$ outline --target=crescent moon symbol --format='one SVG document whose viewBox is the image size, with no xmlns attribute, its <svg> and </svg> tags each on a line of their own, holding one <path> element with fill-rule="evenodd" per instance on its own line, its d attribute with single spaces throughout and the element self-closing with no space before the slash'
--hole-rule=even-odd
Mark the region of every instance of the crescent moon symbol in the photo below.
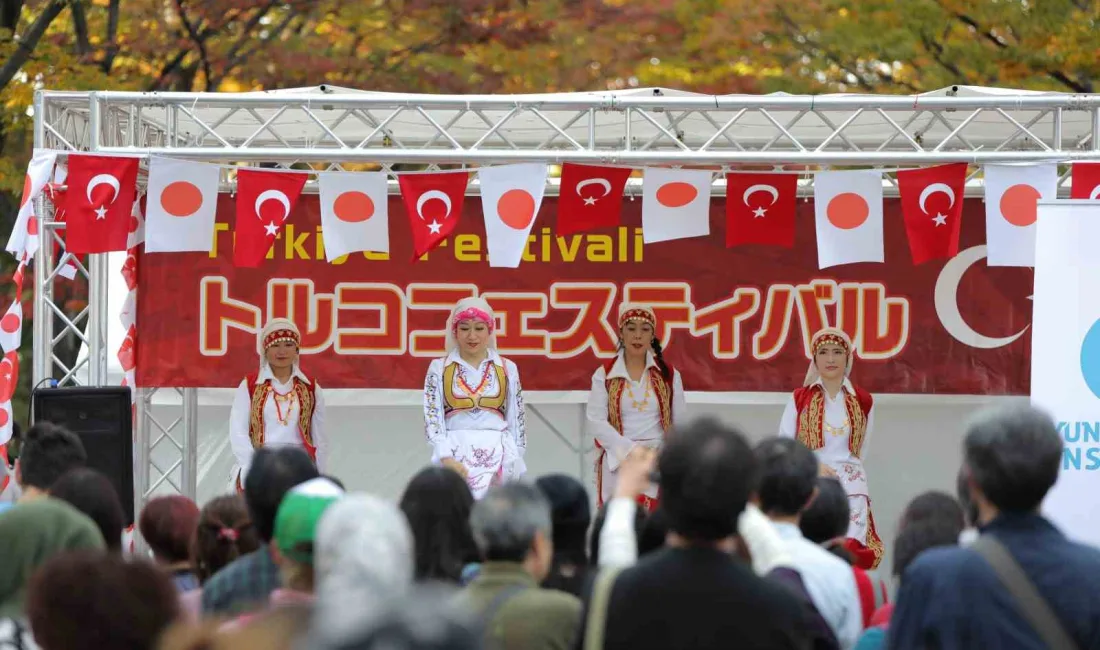
<svg viewBox="0 0 1100 650">
<path fill-rule="evenodd" d="M 1090 192 L 1089 199 L 1094 200 L 1100 197 L 1100 183 Z"/>
<path fill-rule="evenodd" d="M 434 199 L 443 201 L 446 207 L 444 219 L 449 218 L 452 208 L 451 198 L 445 193 L 439 190 L 429 190 L 421 195 L 417 202 L 417 213 L 421 220 L 425 220 L 422 209 L 427 202 Z"/>
<path fill-rule="evenodd" d="M 758 191 L 764 191 L 770 194 L 772 198 L 771 205 L 774 205 L 778 199 L 778 190 L 773 186 L 765 184 L 758 184 L 750 186 L 746 189 L 743 195 L 743 201 L 746 206 L 748 206 L 748 200 L 752 194 Z"/>
<path fill-rule="evenodd" d="M 262 192 L 257 196 L 254 206 L 255 214 L 259 220 L 262 204 L 269 200 L 276 200 L 283 206 L 284 212 L 281 220 L 285 221 L 289 214 L 290 207 L 290 203 L 289 199 L 285 193 L 279 190 L 270 189 Z"/>
<path fill-rule="evenodd" d="M 1013 335 L 1000 338 L 989 337 L 982 335 L 970 327 L 963 319 L 959 310 L 957 293 L 960 282 L 967 269 L 980 260 L 986 257 L 987 249 L 986 245 L 979 245 L 961 252 L 945 264 L 939 275 L 935 288 L 934 299 L 937 315 L 947 333 L 963 344 L 980 349 L 994 349 L 1010 344 L 1022 336 L 1030 325 Z"/>
<path fill-rule="evenodd" d="M 932 183 L 923 189 L 919 198 L 919 205 L 921 209 L 925 214 L 929 214 L 925 206 L 925 203 L 928 197 L 937 192 L 944 192 L 949 198 L 949 208 L 953 207 L 955 200 L 955 194 L 952 188 L 944 183 Z"/>
<path fill-rule="evenodd" d="M 101 184 L 107 184 L 112 188 L 114 193 L 108 204 L 113 203 L 118 196 L 120 189 L 120 183 L 118 179 L 112 175 L 108 174 L 98 174 L 91 179 L 86 188 L 86 195 L 88 203 L 92 204 L 92 193 L 95 187 Z"/>
<path fill-rule="evenodd" d="M 581 190 L 588 185 L 598 185 L 604 188 L 603 198 L 610 194 L 612 188 L 610 183 L 607 179 L 601 178 L 590 178 L 577 183 L 575 190 L 578 195 L 580 195 Z"/>
</svg>

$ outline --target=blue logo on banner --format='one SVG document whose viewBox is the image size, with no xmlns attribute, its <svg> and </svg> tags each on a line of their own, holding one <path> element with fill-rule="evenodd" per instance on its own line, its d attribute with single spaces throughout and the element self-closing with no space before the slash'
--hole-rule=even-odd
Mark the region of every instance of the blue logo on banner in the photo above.
<svg viewBox="0 0 1100 650">
<path fill-rule="evenodd" d="M 1082 343 L 1081 356 L 1081 368 L 1083 377 L 1088 387 L 1095 396 L 1100 398 L 1100 320 L 1094 323 L 1086 334 Z"/>
</svg>

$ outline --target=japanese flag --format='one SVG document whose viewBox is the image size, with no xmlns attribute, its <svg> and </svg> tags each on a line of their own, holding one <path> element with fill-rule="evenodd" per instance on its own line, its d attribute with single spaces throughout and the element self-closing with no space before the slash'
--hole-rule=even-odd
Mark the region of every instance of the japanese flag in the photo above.
<svg viewBox="0 0 1100 650">
<path fill-rule="evenodd" d="M 814 182 L 815 215 L 819 265 L 821 269 L 839 265 L 863 262 L 884 263 L 882 175 L 876 171 L 838 171 L 817 173 Z"/>
<path fill-rule="evenodd" d="M 1056 163 L 1046 163 L 1035 165 L 988 165 L 984 166 L 987 237 L 987 266 L 1034 266 L 1035 254 L 1035 225 L 1038 199 L 1056 199 L 1058 174 Z"/>
<path fill-rule="evenodd" d="M 146 218 L 146 234 L 145 249 L 147 253 L 168 252 L 208 252 L 212 249 L 220 173 L 219 165 L 180 160 L 152 157 L 149 166 Z"/>
<path fill-rule="evenodd" d="M 326 258 L 330 262 L 349 253 L 367 251 L 389 253 L 387 175 L 383 172 L 327 172 L 319 174 L 319 186 L 322 228 Z"/>
<path fill-rule="evenodd" d="M 35 255 L 39 247 L 38 220 L 35 210 L 34 200 L 47 184 L 53 171 L 56 160 L 56 153 L 51 151 L 35 151 L 26 173 L 19 210 L 6 249 L 19 260 L 28 260 Z"/>
<path fill-rule="evenodd" d="M 527 239 L 541 205 L 549 166 L 542 163 L 523 163 L 496 167 L 481 168 L 478 173 L 480 183 L 490 267 L 518 268 L 527 243 Z"/>
<path fill-rule="evenodd" d="M 0 363 L 0 445 L 5 444 L 10 440 L 12 432 L 13 413 L 11 406 L 11 400 L 18 384 L 18 353 L 14 350 L 5 354 Z"/>
<path fill-rule="evenodd" d="M 643 240 L 645 244 L 709 235 L 710 229 L 709 211 L 712 176 L 711 171 L 656 168 L 645 168 L 643 174 L 643 201 L 642 208 Z"/>
<path fill-rule="evenodd" d="M 17 296 L 3 317 L 0 317 L 0 347 L 6 353 L 17 350 L 21 344 L 23 320 L 23 312 L 21 300 Z"/>
<path fill-rule="evenodd" d="M 0 402 L 0 445 L 4 445 L 3 450 L 4 453 L 0 455 L 5 466 L 1 471 L 0 476 L 4 476 L 0 481 L 0 492 L 6 489 L 9 482 L 9 477 L 7 474 L 7 458 L 6 445 L 11 439 L 13 432 L 13 426 L 14 418 L 11 401 Z"/>
</svg>

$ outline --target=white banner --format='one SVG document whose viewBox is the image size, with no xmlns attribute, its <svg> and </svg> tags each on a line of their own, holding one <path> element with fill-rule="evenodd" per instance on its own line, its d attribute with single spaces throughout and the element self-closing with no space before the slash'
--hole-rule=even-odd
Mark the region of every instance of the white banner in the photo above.
<svg viewBox="0 0 1100 650">
<path fill-rule="evenodd" d="M 1040 201 L 1038 208 L 1033 309 L 1031 390 L 1032 404 L 1050 413 L 1056 421 L 1065 444 L 1062 467 L 1057 484 L 1043 504 L 1043 512 L 1068 535 L 1078 541 L 1100 546 L 1100 517 L 1095 516 L 1100 508 L 1100 257 L 1095 253 L 1100 240 L 1100 201 L 1082 200 Z"/>
</svg>

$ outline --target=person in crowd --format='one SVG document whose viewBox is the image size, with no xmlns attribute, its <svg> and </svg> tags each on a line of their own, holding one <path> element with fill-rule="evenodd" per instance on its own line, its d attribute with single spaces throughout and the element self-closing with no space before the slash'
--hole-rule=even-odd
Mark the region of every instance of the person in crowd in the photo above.
<svg viewBox="0 0 1100 650">
<path fill-rule="evenodd" d="M 591 521 L 591 516 L 589 496 L 583 485 L 575 478 L 562 474 L 555 474 L 537 478 L 535 485 L 551 504 L 552 536 L 554 554 L 549 574 L 541 585 L 545 588 L 556 589 L 579 597 L 588 572 L 589 562 L 586 549 L 587 536 Z"/>
<path fill-rule="evenodd" d="M 432 361 L 426 374 L 424 394 L 425 433 L 432 450 L 432 463 L 453 469 L 465 478 L 475 499 L 482 498 L 491 485 L 518 479 L 525 474 L 526 435 L 523 396 L 518 369 L 513 362 L 500 356 L 496 351 L 495 317 L 488 303 L 482 298 L 466 298 L 457 303 L 448 319 L 446 333 L 447 356 Z"/>
<path fill-rule="evenodd" d="M 241 496 L 234 494 L 214 498 L 201 509 L 190 549 L 192 566 L 200 587 L 180 594 L 181 606 L 191 619 L 198 619 L 201 611 L 202 587 L 210 578 L 224 567 L 240 557 L 254 552 L 260 548 L 261 542 L 255 526 L 253 525 L 244 500 Z"/>
<path fill-rule="evenodd" d="M 417 581 L 440 581 L 456 585 L 460 583 L 465 568 L 479 561 L 479 555 L 469 527 L 469 518 L 474 499 L 465 480 L 456 472 L 448 468 L 431 466 L 420 471 L 408 484 L 400 501 L 400 507 L 408 519 L 415 543 L 416 570 L 415 575 Z"/>
<path fill-rule="evenodd" d="M 618 354 L 611 362 L 595 370 L 586 410 L 588 430 L 594 438 L 598 454 L 596 463 L 597 501 L 599 507 L 614 495 L 618 466 L 635 447 L 642 446 L 659 450 L 673 427 L 683 424 L 686 419 L 686 404 L 681 376 L 664 358 L 660 342 L 656 335 L 657 320 L 653 309 L 645 305 L 624 303 L 620 306 L 618 319 L 619 337 Z M 650 484 L 639 498 L 641 506 L 651 513 L 658 506 L 658 496 L 656 484 Z"/>
<path fill-rule="evenodd" d="M 31 580 L 27 597 L 27 614 L 36 642 L 42 650 L 154 650 L 161 634 L 178 618 L 179 609 L 176 589 L 167 575 L 150 562 L 93 551 L 77 551 L 57 555 L 46 562 Z"/>
<path fill-rule="evenodd" d="M 139 518 L 139 531 L 151 550 L 155 561 L 170 575 L 177 589 L 181 594 L 199 588 L 200 582 L 192 560 L 191 546 L 197 530 L 200 514 L 198 507 L 191 499 L 178 495 L 152 498 L 144 507 Z"/>
<path fill-rule="evenodd" d="M 412 587 L 414 571 L 413 535 L 404 513 L 392 502 L 369 494 L 352 494 L 341 499 L 327 509 L 317 527 L 315 555 L 316 601 L 316 628 L 321 631 L 321 641 L 338 639 L 382 616 L 394 602 L 401 602 Z"/>
<path fill-rule="evenodd" d="M 245 480 L 244 495 L 253 524 L 264 546 L 235 560 L 216 574 L 202 586 L 202 610 L 204 614 L 230 616 L 247 612 L 268 602 L 270 595 L 280 585 L 280 576 L 269 546 L 273 533 L 275 516 L 283 497 L 291 488 L 320 476 L 312 459 L 304 450 L 294 447 L 265 447 L 257 451 Z"/>
<path fill-rule="evenodd" d="M 483 647 L 476 622 L 446 604 L 451 592 L 437 585 L 421 584 L 406 596 L 394 599 L 382 614 L 363 624 L 350 628 L 339 636 L 323 635 L 314 630 L 305 646 L 315 650 L 481 650 Z"/>
<path fill-rule="evenodd" d="M 13 421 L 10 441 L 5 445 L 0 445 L 0 514 L 9 508 L 21 497 L 21 490 L 14 476 L 14 466 L 15 456 L 11 451 L 18 448 L 22 439 L 22 430 L 18 422 Z"/>
<path fill-rule="evenodd" d="M 850 515 L 847 494 L 839 481 L 831 477 L 819 477 L 817 481 L 818 494 L 801 516 L 799 526 L 804 538 L 818 545 L 851 564 L 854 558 L 845 545 Z M 860 602 L 863 628 L 868 626 L 875 612 L 887 602 L 886 587 L 881 581 L 873 578 L 859 566 L 852 566 Z"/>
<path fill-rule="evenodd" d="M 793 391 L 780 421 L 779 432 L 780 437 L 796 439 L 817 455 L 823 475 L 837 478 L 845 488 L 851 513 L 846 544 L 855 558 L 855 565 L 871 571 L 881 562 L 884 550 L 881 539 L 876 530 L 863 460 L 873 425 L 873 398 L 871 394 L 855 385 L 849 379 L 855 355 L 851 340 L 845 332 L 836 328 L 825 328 L 814 334 L 811 343 L 812 358 L 802 387 Z"/>
<path fill-rule="evenodd" d="M 520 483 L 492 487 L 484 498 L 474 506 L 471 516 L 471 527 L 484 561 L 479 575 L 455 597 L 454 606 L 483 622 L 485 646 L 509 650 L 561 650 L 571 646 L 579 625 L 580 601 L 574 596 L 557 590 L 540 588 L 539 583 L 546 579 L 553 561 L 552 520 L 549 502 L 536 487 Z"/>
<path fill-rule="evenodd" d="M 49 489 L 50 496 L 67 502 L 92 519 L 96 524 L 104 538 L 108 550 L 117 553 L 122 553 L 123 532 L 126 525 L 126 516 L 117 492 L 109 479 L 98 471 L 88 468 L 76 468 L 62 475 Z"/>
<path fill-rule="evenodd" d="M 41 498 L 19 503 L 0 516 L 0 548 L 2 552 L 0 563 L 0 647 L 35 649 L 33 635 L 26 619 L 26 590 L 32 575 L 46 562 L 62 552 L 82 549 L 105 550 L 105 541 L 93 521 L 67 503 L 56 499 Z"/>
<path fill-rule="evenodd" d="M 978 522 L 977 506 L 970 497 L 968 485 L 968 476 L 963 466 L 958 473 L 956 483 L 956 497 L 963 512 L 964 527 L 959 539 L 960 545 L 968 545 L 976 541 L 980 534 L 977 528 Z"/>
<path fill-rule="evenodd" d="M 21 490 L 20 501 L 32 500 L 46 496 L 53 483 L 70 470 L 85 466 L 87 458 L 86 451 L 79 437 L 64 427 L 45 421 L 41 421 L 36 423 L 25 432 L 20 449 L 20 455 L 15 464 L 15 479 Z"/>
<path fill-rule="evenodd" d="M 269 320 L 257 340 L 260 359 L 258 373 L 245 378 L 237 388 L 231 410 L 229 429 L 230 446 L 237 461 L 232 473 L 234 489 L 242 491 L 256 451 L 264 447 L 285 446 L 303 449 L 322 473 L 327 469 L 328 443 L 324 426 L 325 407 L 323 393 L 317 382 L 302 371 L 299 364 L 301 336 L 296 325 L 283 317 Z"/>
<path fill-rule="evenodd" d="M 784 540 L 794 568 L 798 571 L 814 606 L 831 628 L 841 648 L 853 648 L 863 628 L 863 618 L 855 577 L 849 564 L 803 536 L 799 527 L 801 515 L 817 495 L 818 461 L 810 450 L 800 442 L 787 438 L 772 438 L 759 443 L 755 451 L 760 467 L 758 494 L 761 509 L 772 521 L 780 536 Z"/>
<path fill-rule="evenodd" d="M 958 545 L 962 529 L 961 511 L 958 504 L 947 495 L 936 492 L 927 492 L 913 499 L 903 513 L 894 541 L 892 573 L 895 579 L 900 582 L 906 569 L 923 551 L 932 548 Z M 875 611 L 855 650 L 879 650 L 885 647 L 887 632 L 895 605 L 885 604 Z"/>
<path fill-rule="evenodd" d="M 647 648 L 706 650 L 729 647 L 771 649 L 810 647 L 810 611 L 785 588 L 755 575 L 748 564 L 734 557 L 740 544 L 737 534 L 738 521 L 754 490 L 758 463 L 742 433 L 709 418 L 698 420 L 671 436 L 658 460 L 661 509 L 667 516 L 669 531 L 666 548 L 652 553 L 635 565 L 620 572 L 602 570 L 586 600 L 577 647 L 584 647 L 589 633 L 602 633 L 604 649 L 611 650 Z"/>
<path fill-rule="evenodd" d="M 270 604 L 276 606 L 287 604 L 312 602 L 315 582 L 314 553 L 316 534 L 318 523 L 325 511 L 344 495 L 343 490 L 325 478 L 315 478 L 288 490 L 278 509 L 275 521 L 272 543 L 276 563 L 280 570 L 282 588 L 272 592 Z"/>
<path fill-rule="evenodd" d="M 930 549 L 921 554 L 904 573 L 890 624 L 888 647 L 900 649 L 934 647 L 950 650 L 958 648 L 1030 648 L 1053 647 L 1047 635 L 1064 637 L 1063 647 L 1094 648 L 1100 636 L 1100 600 L 1087 595 L 1095 593 L 1095 577 L 1100 574 L 1100 550 L 1069 540 L 1038 512 L 1041 504 L 1057 479 L 1063 456 L 1064 441 L 1050 416 L 1030 406 L 1001 407 L 981 414 L 969 425 L 963 445 L 964 460 L 970 497 L 977 508 L 981 536 L 972 546 Z M 1035 606 L 1023 607 L 1006 587 L 985 554 L 990 547 L 988 537 L 1006 552 L 1051 612 L 1041 636 Z"/>
</svg>

